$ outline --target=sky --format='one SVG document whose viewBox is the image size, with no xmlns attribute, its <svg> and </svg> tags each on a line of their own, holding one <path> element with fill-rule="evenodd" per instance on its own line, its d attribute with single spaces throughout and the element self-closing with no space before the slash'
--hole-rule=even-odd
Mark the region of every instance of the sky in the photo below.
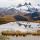
<svg viewBox="0 0 40 40">
<path fill-rule="evenodd" d="M 31 4 L 35 5 L 36 3 L 40 3 L 40 0 L 0 0 L 0 7 L 6 7 L 15 6 L 19 4 L 24 4 L 26 1 L 27 3 L 31 2 Z"/>
</svg>

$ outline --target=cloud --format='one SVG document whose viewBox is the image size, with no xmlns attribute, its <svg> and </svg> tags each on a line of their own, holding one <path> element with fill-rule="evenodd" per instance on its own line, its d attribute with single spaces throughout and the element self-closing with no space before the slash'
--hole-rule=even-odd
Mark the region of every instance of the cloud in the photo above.
<svg viewBox="0 0 40 40">
<path fill-rule="evenodd" d="M 35 4 L 40 3 L 40 0 L 0 0 L 0 7 L 8 7 L 14 5 L 15 6 L 19 4 L 19 3 L 24 4 L 25 2 L 29 3 L 27 2 L 31 2 L 32 5 L 37 5 Z"/>
</svg>

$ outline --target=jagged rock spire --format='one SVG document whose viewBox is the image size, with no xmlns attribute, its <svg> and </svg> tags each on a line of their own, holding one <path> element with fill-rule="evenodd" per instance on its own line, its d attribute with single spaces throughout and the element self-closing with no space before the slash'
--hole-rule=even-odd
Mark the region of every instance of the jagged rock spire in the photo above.
<svg viewBox="0 0 40 40">
<path fill-rule="evenodd" d="M 31 5 L 30 1 L 29 4 L 30 5 Z"/>
<path fill-rule="evenodd" d="M 25 1 L 25 4 L 23 5 L 28 5 Z"/>
<path fill-rule="evenodd" d="M 21 7 L 23 5 L 21 4 L 20 4 L 16 7 Z"/>
</svg>

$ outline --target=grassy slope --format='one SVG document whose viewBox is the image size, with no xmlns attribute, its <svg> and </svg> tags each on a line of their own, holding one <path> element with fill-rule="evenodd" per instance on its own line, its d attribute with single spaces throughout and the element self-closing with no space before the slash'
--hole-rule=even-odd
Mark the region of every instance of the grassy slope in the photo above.
<svg viewBox="0 0 40 40">
<path fill-rule="evenodd" d="M 31 22 L 40 23 L 40 20 L 35 20 Z"/>
<path fill-rule="evenodd" d="M 13 22 L 17 20 L 12 16 L 3 16 L 5 17 L 0 17 L 0 24 L 11 22 Z"/>
</svg>

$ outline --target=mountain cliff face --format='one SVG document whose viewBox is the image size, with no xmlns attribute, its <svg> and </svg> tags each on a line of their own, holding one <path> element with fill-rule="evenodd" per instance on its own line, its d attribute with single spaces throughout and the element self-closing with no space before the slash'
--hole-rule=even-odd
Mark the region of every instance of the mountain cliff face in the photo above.
<svg viewBox="0 0 40 40">
<path fill-rule="evenodd" d="M 39 11 L 40 12 L 40 10 L 38 10 L 38 9 L 31 5 L 31 3 L 28 4 L 26 2 L 23 5 L 22 4 L 19 4 L 17 6 L 12 8 L 10 7 L 10 8 L 0 8 L 0 17 L 1 15 L 14 15 L 14 14 L 19 14 L 20 13 L 20 14 L 22 13 L 25 14 L 25 13 L 27 14 L 27 13 L 34 13 Z M 21 12 L 21 13 L 20 12 Z"/>
</svg>

